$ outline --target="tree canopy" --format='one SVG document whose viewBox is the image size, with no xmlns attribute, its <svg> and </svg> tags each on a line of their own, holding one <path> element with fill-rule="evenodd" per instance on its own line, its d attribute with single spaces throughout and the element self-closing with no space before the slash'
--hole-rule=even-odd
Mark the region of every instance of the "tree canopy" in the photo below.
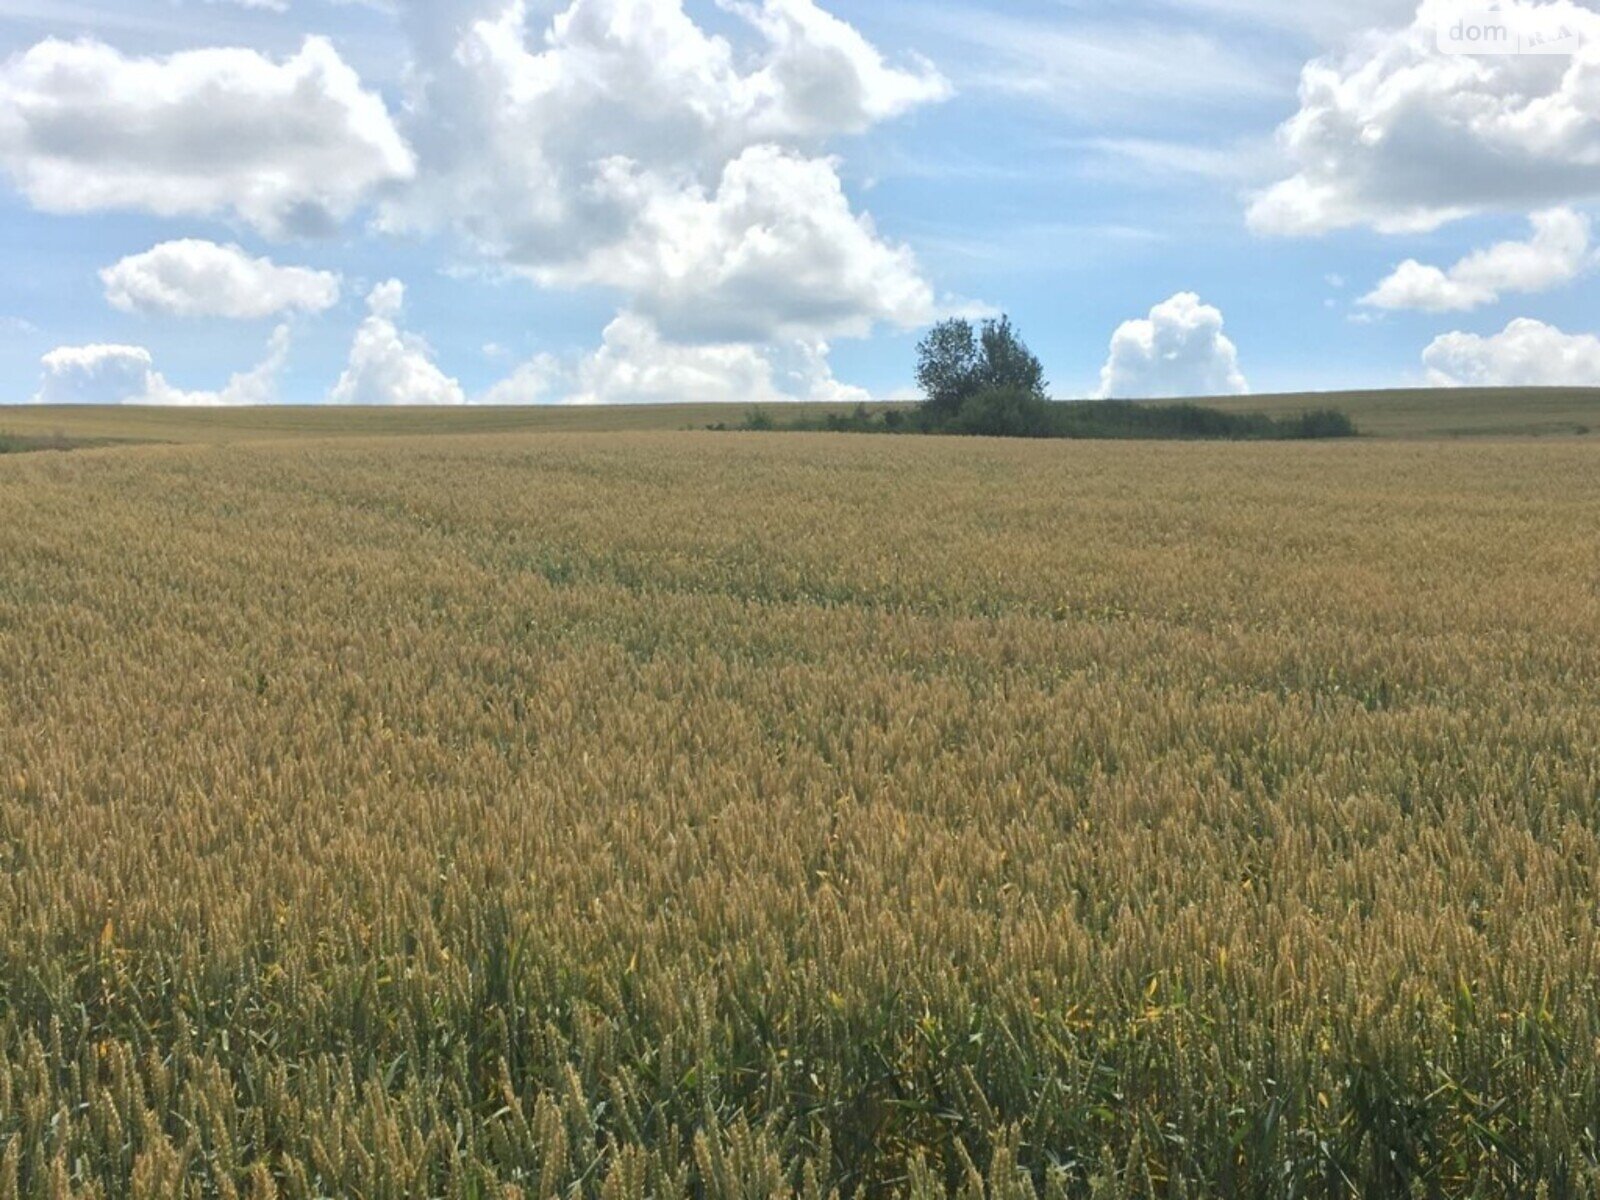
<svg viewBox="0 0 1600 1200">
<path fill-rule="evenodd" d="M 969 399 L 988 391 L 1007 391 L 1044 400 L 1048 388 L 1041 363 L 1021 339 L 1008 317 L 986 320 L 976 329 L 970 320 L 955 318 L 936 324 L 918 345 L 917 381 L 926 398 L 926 406 L 931 416 L 954 416 Z"/>
</svg>

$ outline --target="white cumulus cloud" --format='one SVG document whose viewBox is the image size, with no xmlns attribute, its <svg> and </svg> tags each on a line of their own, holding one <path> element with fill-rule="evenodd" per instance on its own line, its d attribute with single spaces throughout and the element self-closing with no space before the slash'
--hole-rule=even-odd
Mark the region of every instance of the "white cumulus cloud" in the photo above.
<svg viewBox="0 0 1600 1200">
<path fill-rule="evenodd" d="M 183 51 L 163 58 L 127 56 L 101 42 L 46 40 L 0 65 L 0 162 L 33 206 L 56 214 L 132 209 L 164 216 L 237 217 L 268 236 L 327 234 L 377 189 L 412 177 L 414 161 L 379 95 L 368 90 L 327 40 L 313 37 L 282 63 L 246 48 Z"/>
<path fill-rule="evenodd" d="M 667 335 L 686 340 L 725 341 L 867 335 L 878 321 L 908 328 L 930 320 L 936 309 L 933 291 L 920 275 L 911 251 L 880 239 L 870 218 L 853 213 L 832 164 L 765 145 L 749 148 L 727 165 L 714 192 L 676 186 L 658 175 L 640 174 L 633 165 L 614 160 L 601 172 L 605 188 L 635 211 L 626 235 L 595 249 L 583 262 L 537 271 L 535 276 L 550 283 L 601 283 L 629 295 L 632 309 L 652 318 Z"/>
<path fill-rule="evenodd" d="M 1464 12 L 1460 0 L 1422 0 L 1410 27 L 1392 32 L 1374 31 L 1347 55 L 1314 60 L 1302 72 L 1298 112 L 1280 129 L 1280 141 L 1295 171 L 1256 199 L 1249 213 L 1253 228 L 1268 234 L 1301 235 L 1361 225 L 1387 232 L 1424 231 L 1477 211 L 1523 211 L 1600 194 L 1600 13 L 1567 0 L 1505 0 L 1496 6 L 1508 22 L 1525 21 L 1527 13 L 1539 11 L 1541 23 L 1567 24 L 1583 41 L 1576 55 L 1466 55 L 1441 53 L 1438 34 Z"/>
<path fill-rule="evenodd" d="M 367 301 L 370 313 L 380 318 L 393 320 L 399 317 L 404 308 L 406 288 L 399 279 L 390 279 L 376 285 L 369 294 Z"/>
<path fill-rule="evenodd" d="M 550 354 L 540 354 L 516 367 L 511 374 L 474 399 L 474 403 L 485 405 L 535 405 L 549 402 L 563 383 L 566 373 L 559 359 Z"/>
<path fill-rule="evenodd" d="M 1531 218 L 1533 229 L 1530 240 L 1503 242 L 1465 257 L 1447 271 L 1407 259 L 1360 303 L 1386 309 L 1414 309 L 1433 312 L 1466 311 L 1497 301 L 1505 293 L 1537 293 L 1568 283 L 1593 264 L 1589 217 L 1565 207 L 1538 213 Z"/>
<path fill-rule="evenodd" d="M 646 317 L 624 312 L 606 328 L 601 348 L 578 366 L 575 390 L 567 397 L 570 404 L 731 403 L 764 404 L 800 401 L 859 402 L 869 398 L 866 392 L 835 381 L 827 363 L 827 344 L 796 342 L 772 347 L 737 343 L 685 345 L 666 341 Z"/>
<path fill-rule="evenodd" d="M 1125 321 L 1112 336 L 1108 359 L 1102 370 L 1099 397 L 1124 399 L 1241 394 L 1250 390 L 1239 366 L 1236 345 L 1223 333 L 1224 315 L 1215 307 L 1204 304 L 1195 293 L 1179 293 L 1152 308 L 1147 318 Z"/>
<path fill-rule="evenodd" d="M 388 229 L 454 229 L 480 254 L 552 287 L 602 286 L 620 291 L 627 310 L 650 318 L 667 338 L 716 344 L 861 334 L 880 321 L 908 327 L 926 320 L 935 306 L 911 252 L 881 237 L 869 217 L 854 212 L 825 144 L 949 95 L 948 83 L 924 61 L 892 65 L 852 27 L 807 0 L 723 0 L 752 43 L 747 53 L 696 23 L 679 0 L 575 0 L 535 29 L 531 6 L 506 0 L 441 5 L 411 0 L 404 12 L 421 55 L 408 128 L 423 167 L 419 184 L 384 206 Z"/>
<path fill-rule="evenodd" d="M 724 7 L 743 16 L 769 43 L 764 64 L 745 81 L 752 108 L 762 113 L 754 128 L 779 136 L 825 137 L 842 132 L 859 132 L 952 94 L 948 83 L 931 64 L 919 59 L 907 69 L 890 66 L 878 50 L 851 25 L 820 8 L 813 0 L 721 0 Z"/>
<path fill-rule="evenodd" d="M 429 346 L 421 337 L 402 331 L 397 325 L 404 299 L 404 285 L 396 279 L 378 285 L 368 297 L 369 314 L 356 332 L 345 369 L 329 397 L 333 403 L 363 405 L 464 405 L 466 397 L 460 384 L 435 366 Z"/>
<path fill-rule="evenodd" d="M 140 254 L 129 256 L 100 272 L 108 303 L 125 312 L 186 317 L 220 317 L 243 320 L 258 319 L 290 312 L 321 313 L 339 302 L 341 278 L 335 273 L 299 267 L 276 266 L 268 257 L 252 258 L 236 245 L 221 245 L 205 240 L 188 239 L 163 243 Z"/>
<path fill-rule="evenodd" d="M 33 401 L 40 404 L 113 404 L 181 406 L 263 405 L 277 401 L 277 381 L 287 360 L 290 347 L 290 331 L 281 325 L 273 334 L 265 359 L 251 370 L 235 374 L 219 391 L 185 391 L 171 385 L 155 368 L 152 354 L 143 347 L 123 345 L 94 345 L 58 348 L 43 356 L 41 386 Z"/>
<path fill-rule="evenodd" d="M 1367 306 L 1392 310 L 1410 309 L 1431 312 L 1468 311 L 1493 302 L 1499 297 L 1497 291 L 1459 278 L 1435 266 L 1408 259 L 1400 264 L 1370 293 L 1362 298 L 1360 303 Z"/>
<path fill-rule="evenodd" d="M 33 402 L 43 404 L 114 404 L 147 402 L 153 391 L 164 391 L 168 385 L 155 374 L 151 353 L 143 347 L 107 344 L 74 347 L 59 347 L 42 358 L 43 379 Z"/>
<path fill-rule="evenodd" d="M 1437 386 L 1600 386 L 1600 338 L 1590 334 L 1569 334 L 1542 322 L 1526 318 L 1511 321 L 1501 333 L 1487 337 L 1456 331 L 1433 340 L 1422 357 L 1431 383 Z"/>
</svg>

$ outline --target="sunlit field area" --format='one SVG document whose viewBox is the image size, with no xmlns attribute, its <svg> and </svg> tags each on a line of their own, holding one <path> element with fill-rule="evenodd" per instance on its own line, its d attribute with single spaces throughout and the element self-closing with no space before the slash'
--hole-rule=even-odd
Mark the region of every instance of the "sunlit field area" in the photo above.
<svg viewBox="0 0 1600 1200">
<path fill-rule="evenodd" d="M 136 443 L 0 455 L 0 1197 L 850 1198 L 1595 1196 L 1600 1166 L 1600 442 L 1574 438 L 1188 445 L 692 432 L 682 412 L 657 431 L 491 427 L 426 438 L 439 414 L 226 415 L 232 435 L 184 414 L 0 413 L 0 433 Z"/>
</svg>

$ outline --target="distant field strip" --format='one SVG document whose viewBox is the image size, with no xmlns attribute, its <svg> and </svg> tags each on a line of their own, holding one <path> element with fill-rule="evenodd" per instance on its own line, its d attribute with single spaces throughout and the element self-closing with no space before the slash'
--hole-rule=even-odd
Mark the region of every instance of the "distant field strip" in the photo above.
<svg viewBox="0 0 1600 1200">
<path fill-rule="evenodd" d="M 161 445 L 0 458 L 0 1197 L 848 1198 L 1597 1196 L 1600 1174 L 1600 443 L 1587 440 L 1194 445 L 616 431 L 382 438 L 444 416 L 360 417 L 360 439 Z M 103 413 L 66 433 L 138 437 Z"/>
<path fill-rule="evenodd" d="M 738 425 L 750 407 L 715 403 L 660 406 L 402 409 L 279 406 L 259 408 L 0 407 L 0 434 L 122 441 L 204 442 L 484 434 L 700 430 L 715 425 Z M 1379 438 L 1583 437 L 1600 435 L 1600 389 L 1549 388 L 1541 389 L 1431 389 L 1224 397 L 1196 402 L 1232 412 L 1263 412 L 1282 418 L 1329 407 L 1351 416 L 1363 435 Z M 821 423 L 829 414 L 848 415 L 854 405 L 784 404 L 761 410 L 780 423 Z M 907 405 L 872 405 L 874 411 Z"/>
</svg>

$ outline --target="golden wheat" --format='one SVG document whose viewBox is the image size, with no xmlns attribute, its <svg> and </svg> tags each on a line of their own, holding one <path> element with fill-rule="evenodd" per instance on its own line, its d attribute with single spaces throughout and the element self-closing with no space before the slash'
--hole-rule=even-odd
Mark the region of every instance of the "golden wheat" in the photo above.
<svg viewBox="0 0 1600 1200">
<path fill-rule="evenodd" d="M 0 1197 L 754 1197 L 1595 1196 L 1600 1182 L 1600 447 L 1586 443 L 1196 446 L 622 433 L 84 450 L 0 459 Z"/>
</svg>

